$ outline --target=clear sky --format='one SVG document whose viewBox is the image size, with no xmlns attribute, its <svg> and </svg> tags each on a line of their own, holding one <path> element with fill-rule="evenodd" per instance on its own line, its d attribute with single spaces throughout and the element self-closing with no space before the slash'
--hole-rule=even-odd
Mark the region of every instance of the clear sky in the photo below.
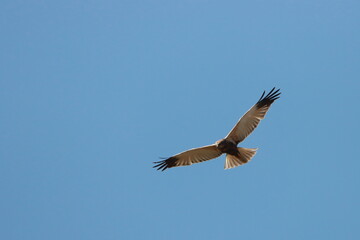
<svg viewBox="0 0 360 240">
<path fill-rule="evenodd" d="M 294 239 L 360 239 L 359 221 L 360 211 L 360 178 L 359 135 L 360 109 L 358 105 L 360 85 L 360 1 L 338 0 L 213 1 L 199 0 L 169 1 L 106 1 L 43 1 L 1 0 L 0 8 L 0 239 L 12 240 L 117 239 Z M 258 99 L 263 91 L 281 87 L 282 97 L 274 103 L 263 122 L 240 146 L 259 149 L 257 154 L 249 164 L 230 170 L 223 170 L 224 157 L 188 167 L 173 168 L 163 172 L 154 171 L 152 162 L 188 149 L 213 143 L 225 136 L 237 121 Z"/>
</svg>

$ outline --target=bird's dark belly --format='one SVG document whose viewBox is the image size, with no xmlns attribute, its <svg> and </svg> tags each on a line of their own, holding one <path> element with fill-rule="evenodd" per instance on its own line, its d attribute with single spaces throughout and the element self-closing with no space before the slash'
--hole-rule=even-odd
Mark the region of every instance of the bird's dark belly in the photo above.
<svg viewBox="0 0 360 240">
<path fill-rule="evenodd" d="M 218 149 L 223 153 L 231 154 L 232 155 L 236 155 L 238 154 L 238 150 L 236 145 L 233 143 L 229 141 L 224 140 L 218 145 Z"/>
</svg>

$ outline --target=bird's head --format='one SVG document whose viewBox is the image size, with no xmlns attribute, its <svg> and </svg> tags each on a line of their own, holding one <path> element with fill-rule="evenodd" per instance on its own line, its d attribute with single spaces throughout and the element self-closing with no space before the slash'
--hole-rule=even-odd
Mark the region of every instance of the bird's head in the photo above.
<svg viewBox="0 0 360 240">
<path fill-rule="evenodd" d="M 225 139 L 221 139 L 215 142 L 216 147 L 220 149 L 225 146 L 226 142 L 226 140 Z"/>
</svg>

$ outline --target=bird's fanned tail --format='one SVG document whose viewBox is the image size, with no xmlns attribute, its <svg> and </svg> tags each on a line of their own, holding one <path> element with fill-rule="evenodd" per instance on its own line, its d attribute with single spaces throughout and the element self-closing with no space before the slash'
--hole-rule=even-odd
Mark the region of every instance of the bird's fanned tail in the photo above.
<svg viewBox="0 0 360 240">
<path fill-rule="evenodd" d="M 224 168 L 227 169 L 233 168 L 244 164 L 250 161 L 254 156 L 256 154 L 257 148 L 246 148 L 238 147 L 239 154 L 237 156 L 228 154 L 226 155 L 226 159 Z"/>
</svg>

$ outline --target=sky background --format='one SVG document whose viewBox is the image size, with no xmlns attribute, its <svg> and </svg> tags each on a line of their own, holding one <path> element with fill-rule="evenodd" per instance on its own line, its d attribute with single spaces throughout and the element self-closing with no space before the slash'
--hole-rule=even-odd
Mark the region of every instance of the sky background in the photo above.
<svg viewBox="0 0 360 240">
<path fill-rule="evenodd" d="M 286 0 L 212 1 L 208 0 L 158 1 L 96 1 L 40 1 L 1 0 L 0 6 L 0 239 L 12 240 L 115 239 L 327 239 L 359 239 L 360 193 L 359 123 L 360 59 L 360 1 L 341 0 Z M 260 148 L 250 164 L 224 171 L 224 156 L 207 162 L 160 172 L 153 169 L 153 162 L 191 148 L 211 144 L 224 137 L 238 120 L 258 100 L 263 90 L 279 87 L 282 93 L 259 126 L 240 146 Z"/>
</svg>

